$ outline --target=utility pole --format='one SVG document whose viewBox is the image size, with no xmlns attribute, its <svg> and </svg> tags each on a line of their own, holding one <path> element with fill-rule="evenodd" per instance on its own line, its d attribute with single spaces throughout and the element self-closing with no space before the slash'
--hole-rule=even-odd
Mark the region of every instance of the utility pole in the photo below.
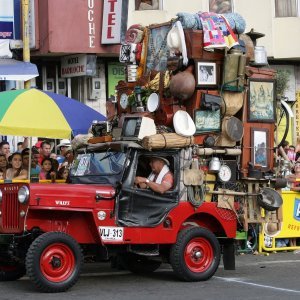
<svg viewBox="0 0 300 300">
<path fill-rule="evenodd" d="M 29 15 L 29 0 L 22 0 L 22 16 L 23 36 L 23 61 L 26 62 L 30 62 L 30 55 L 29 36 L 29 21 L 28 23 Z M 24 87 L 25 89 L 29 89 L 30 87 L 30 80 L 24 82 Z"/>
</svg>

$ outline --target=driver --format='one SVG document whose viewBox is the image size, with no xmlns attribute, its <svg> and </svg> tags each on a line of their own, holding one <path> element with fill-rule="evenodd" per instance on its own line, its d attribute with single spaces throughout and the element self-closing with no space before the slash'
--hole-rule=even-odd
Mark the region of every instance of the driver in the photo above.
<svg viewBox="0 0 300 300">
<path fill-rule="evenodd" d="M 173 175 L 169 168 L 170 163 L 166 158 L 158 156 L 153 156 L 150 161 L 150 166 L 152 171 L 148 177 L 149 178 L 137 176 L 135 179 L 134 183 L 141 188 L 146 189 L 144 188 L 149 188 L 154 191 L 162 194 L 169 190 L 173 187 L 174 179 Z"/>
</svg>

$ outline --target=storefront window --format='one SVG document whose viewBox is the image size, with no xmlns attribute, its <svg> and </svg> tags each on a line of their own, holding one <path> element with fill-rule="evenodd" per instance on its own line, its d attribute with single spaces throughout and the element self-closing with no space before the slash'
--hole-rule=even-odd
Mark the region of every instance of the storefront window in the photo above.
<svg viewBox="0 0 300 300">
<path fill-rule="evenodd" d="M 275 0 L 275 17 L 296 17 L 300 16 L 299 2 L 298 0 Z"/>
<path fill-rule="evenodd" d="M 209 11 L 212 12 L 220 14 L 226 13 L 230 13 L 233 12 L 233 1 L 231 0 L 223 1 L 225 0 L 209 0 Z"/>
<path fill-rule="evenodd" d="M 135 10 L 157 10 L 162 9 L 162 1 L 164 0 L 135 0 Z"/>
</svg>

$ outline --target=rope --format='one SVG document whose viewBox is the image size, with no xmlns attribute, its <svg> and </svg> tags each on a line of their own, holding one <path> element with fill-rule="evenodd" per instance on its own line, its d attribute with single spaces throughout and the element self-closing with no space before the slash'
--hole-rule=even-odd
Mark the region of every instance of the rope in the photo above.
<svg viewBox="0 0 300 300">
<path fill-rule="evenodd" d="M 188 186 L 187 189 L 188 198 L 192 205 L 197 208 L 203 204 L 204 200 L 204 191 L 203 186 L 198 186 L 192 187 L 194 186 Z M 194 191 L 195 188 L 195 193 Z M 198 197 L 195 197 L 196 196 Z M 197 198 L 199 199 L 196 199 Z"/>
</svg>

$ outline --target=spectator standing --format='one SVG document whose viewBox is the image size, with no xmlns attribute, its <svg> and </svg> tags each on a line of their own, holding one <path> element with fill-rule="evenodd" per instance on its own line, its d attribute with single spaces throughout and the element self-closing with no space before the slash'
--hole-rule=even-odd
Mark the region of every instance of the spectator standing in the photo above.
<svg viewBox="0 0 300 300">
<path fill-rule="evenodd" d="M 9 180 L 14 179 L 18 179 L 20 180 L 29 178 L 28 177 L 28 171 L 22 167 L 22 156 L 20 153 L 16 152 L 11 155 L 11 163 L 12 167 L 7 169 L 4 176 L 4 179 L 9 179 Z"/>
<path fill-rule="evenodd" d="M 289 149 L 289 142 L 288 141 L 284 141 L 282 144 L 282 148 L 283 148 L 285 153 L 287 154 Z"/>
<path fill-rule="evenodd" d="M 60 168 L 61 167 L 65 166 L 68 170 L 69 169 L 74 159 L 74 153 L 72 148 L 71 146 L 69 147 L 65 150 L 65 161 L 61 164 Z"/>
<path fill-rule="evenodd" d="M 4 154 L 6 157 L 7 160 L 8 158 L 11 154 L 10 149 L 10 144 L 6 141 L 2 141 L 0 144 L 0 154 Z"/>
<path fill-rule="evenodd" d="M 41 144 L 40 153 L 39 164 L 42 165 L 42 161 L 46 158 L 50 158 L 51 150 L 51 146 L 50 142 L 46 141 L 43 141 Z"/>
<path fill-rule="evenodd" d="M 297 137 L 297 138 L 295 150 L 296 156 L 295 161 L 296 159 L 297 161 L 300 156 L 300 136 Z"/>
<path fill-rule="evenodd" d="M 32 154 L 31 161 L 30 178 L 35 178 L 39 177 L 40 169 L 41 169 L 36 163 L 33 156 L 33 151 Z M 29 169 L 29 148 L 26 148 L 25 150 L 24 148 L 21 154 L 22 154 L 22 160 L 23 168 L 27 170 Z"/>
<path fill-rule="evenodd" d="M 69 173 L 69 169 L 65 166 L 63 166 L 59 169 L 58 174 L 58 179 L 62 179 L 67 180 L 68 178 Z"/>
<path fill-rule="evenodd" d="M 4 154 L 0 154 L 0 180 L 4 179 L 4 175 L 6 171 L 6 170 L 8 167 L 8 162 L 5 155 Z"/>
<path fill-rule="evenodd" d="M 17 151 L 15 151 L 21 153 L 24 149 L 28 148 L 28 137 L 24 137 L 24 138 L 23 142 L 18 142 L 17 145 Z"/>
<path fill-rule="evenodd" d="M 58 150 L 60 152 L 58 156 L 57 155 L 57 160 L 58 160 L 60 167 L 66 160 L 66 153 L 68 148 L 72 146 L 71 145 L 70 140 L 66 139 L 62 139 L 58 145 L 56 146 L 56 150 Z"/>
</svg>

